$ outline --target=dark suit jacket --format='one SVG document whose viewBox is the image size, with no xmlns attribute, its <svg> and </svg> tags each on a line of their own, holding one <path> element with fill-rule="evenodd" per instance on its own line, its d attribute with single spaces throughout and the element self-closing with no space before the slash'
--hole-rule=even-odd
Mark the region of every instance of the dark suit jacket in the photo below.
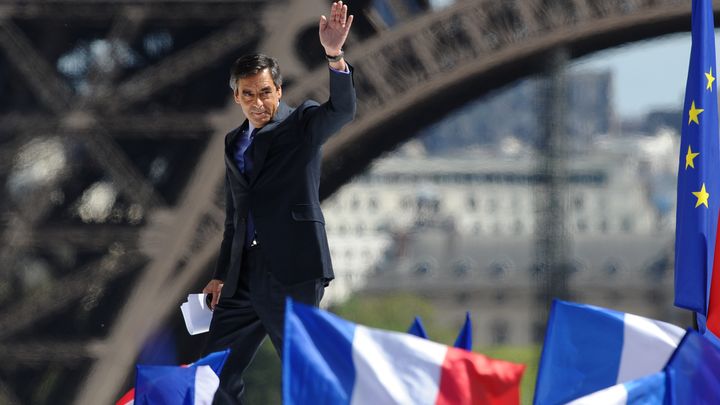
<svg viewBox="0 0 720 405">
<path fill-rule="evenodd" d="M 281 102 L 273 119 L 256 133 L 252 146 L 253 169 L 248 177 L 239 172 L 233 156 L 236 140 L 248 127 L 247 120 L 225 137 L 226 187 L 226 213 L 225 228 L 218 261 L 213 278 L 224 280 L 223 295 L 229 296 L 235 293 L 245 244 L 247 215 L 250 211 L 254 221 L 258 243 L 274 277 L 281 283 L 290 285 L 314 279 L 334 277 L 319 199 L 319 186 L 321 170 L 321 145 L 334 133 L 354 118 L 356 103 L 351 67 L 351 74 L 330 72 L 330 99 L 321 105 L 313 101 L 306 101 L 294 110 Z"/>
</svg>

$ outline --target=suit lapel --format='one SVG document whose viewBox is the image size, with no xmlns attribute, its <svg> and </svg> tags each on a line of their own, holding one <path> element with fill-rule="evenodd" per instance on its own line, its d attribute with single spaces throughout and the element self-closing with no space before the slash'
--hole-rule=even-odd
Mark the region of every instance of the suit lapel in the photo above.
<svg viewBox="0 0 720 405">
<path fill-rule="evenodd" d="M 273 130 L 292 113 L 292 109 L 284 103 L 281 102 L 276 113 L 271 122 L 270 122 L 259 130 L 256 134 L 253 143 L 253 168 L 249 182 L 252 186 L 263 166 L 264 162 L 273 139 L 278 132 Z"/>
<path fill-rule="evenodd" d="M 226 165 L 230 168 L 230 172 L 234 175 L 235 179 L 245 188 L 249 187 L 248 181 L 238 168 L 234 156 L 234 151 L 238 136 L 248 129 L 247 120 L 242 125 L 231 132 L 226 136 L 225 145 L 225 159 Z"/>
</svg>

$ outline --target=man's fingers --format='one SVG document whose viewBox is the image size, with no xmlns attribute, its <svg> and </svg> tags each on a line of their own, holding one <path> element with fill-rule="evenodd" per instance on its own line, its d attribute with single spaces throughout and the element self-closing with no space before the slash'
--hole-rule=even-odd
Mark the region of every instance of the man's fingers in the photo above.
<svg viewBox="0 0 720 405">
<path fill-rule="evenodd" d="M 212 292 L 212 296 L 211 309 L 213 309 L 213 311 L 218 303 L 220 296 L 221 293 L 219 289 L 217 290 Z"/>
<path fill-rule="evenodd" d="M 325 29 L 327 26 L 328 22 L 327 18 L 323 15 L 321 15 L 319 25 L 319 27 L 321 31 Z"/>
<path fill-rule="evenodd" d="M 353 21 L 354 17 L 355 16 L 351 15 L 347 18 L 347 21 L 344 27 L 345 28 L 345 32 L 348 32 Z"/>
<path fill-rule="evenodd" d="M 343 5 L 340 14 L 340 21 L 342 26 L 345 26 L 347 18 L 347 5 Z"/>
<path fill-rule="evenodd" d="M 338 23 L 341 23 L 342 17 L 341 19 L 342 7 L 343 6 L 341 1 L 334 3 L 332 8 L 333 12 L 333 20 Z"/>
</svg>

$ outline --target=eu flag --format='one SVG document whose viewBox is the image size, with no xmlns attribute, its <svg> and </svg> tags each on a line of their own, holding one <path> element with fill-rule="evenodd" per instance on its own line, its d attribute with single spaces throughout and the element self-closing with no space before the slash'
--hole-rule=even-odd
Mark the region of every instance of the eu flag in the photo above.
<svg viewBox="0 0 720 405">
<path fill-rule="evenodd" d="M 697 312 L 701 315 L 707 314 L 706 300 L 708 281 L 711 277 L 720 199 L 720 164 L 718 138 L 718 114 L 713 12 L 711 0 L 692 0 L 692 44 L 684 104 L 678 177 L 675 253 L 675 305 Z"/>
</svg>

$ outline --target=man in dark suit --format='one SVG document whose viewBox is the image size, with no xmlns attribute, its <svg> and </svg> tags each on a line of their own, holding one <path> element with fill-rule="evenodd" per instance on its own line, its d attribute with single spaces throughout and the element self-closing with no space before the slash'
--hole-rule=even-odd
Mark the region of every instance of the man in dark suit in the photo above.
<svg viewBox="0 0 720 405">
<path fill-rule="evenodd" d="M 287 295 L 300 302 L 317 306 L 329 281 L 334 277 L 318 194 L 320 177 L 321 145 L 334 133 L 353 119 L 355 112 L 355 95 L 351 67 L 344 62 L 342 49 L 354 16 L 347 16 L 347 6 L 340 1 L 332 4 L 330 17 L 321 16 L 319 31 L 320 41 L 327 55 L 330 71 L 330 98 L 323 105 L 308 100 L 294 109 L 281 102 L 282 82 L 277 61 L 264 55 L 247 55 L 238 59 L 232 69 L 230 82 L 236 103 L 240 105 L 247 120 L 227 135 L 225 145 L 226 181 L 226 215 L 224 235 L 214 276 L 202 291 L 212 295 L 211 307 L 214 311 L 205 353 L 231 348 L 231 354 L 220 377 L 221 383 L 215 402 L 238 403 L 244 390 L 242 375 L 268 334 L 278 354 L 282 355 L 285 299 Z"/>
</svg>

